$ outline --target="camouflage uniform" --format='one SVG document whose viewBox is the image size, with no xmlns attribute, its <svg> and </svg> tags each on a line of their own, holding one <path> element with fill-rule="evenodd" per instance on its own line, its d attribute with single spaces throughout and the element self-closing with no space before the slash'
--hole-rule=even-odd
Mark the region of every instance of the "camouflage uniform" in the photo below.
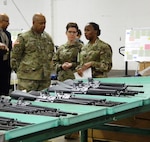
<svg viewBox="0 0 150 142">
<path fill-rule="evenodd" d="M 78 42 L 73 43 L 75 44 L 69 45 L 69 43 L 67 43 L 63 45 L 60 46 L 57 51 L 53 58 L 53 60 L 58 78 L 59 81 L 63 81 L 67 79 L 73 79 L 75 78 L 73 73 L 75 72 L 75 68 L 77 67 L 78 63 L 78 59 L 79 53 L 82 47 L 82 44 Z M 65 62 L 69 62 L 73 64 L 71 68 L 67 70 L 63 70 L 62 68 L 62 64 Z"/>
<path fill-rule="evenodd" d="M 32 90 L 40 90 L 42 88 L 44 89 L 50 85 L 51 64 L 51 63 L 54 51 L 54 45 L 52 40 L 50 36 L 45 32 L 44 32 L 41 34 L 36 34 L 32 29 L 24 33 L 19 34 L 17 39 L 18 43 L 15 44 L 11 54 L 11 65 L 13 69 L 13 70 L 17 72 L 18 82 L 18 86 L 21 85 L 19 86 L 28 90 L 28 91 L 32 89 Z M 41 83 L 42 87 L 38 86 L 40 89 L 37 88 L 37 83 L 39 85 L 40 85 L 40 81 L 41 82 L 43 82 L 43 86 Z M 32 83 L 33 81 L 33 85 Z"/>
<path fill-rule="evenodd" d="M 112 51 L 111 46 L 98 38 L 97 39 L 94 44 L 91 44 L 89 43 L 83 47 L 81 52 L 80 55 L 80 66 L 76 67 L 78 68 L 82 66 L 83 65 L 88 62 L 92 62 L 92 77 L 95 78 L 107 77 L 107 73 L 111 70 L 112 66 Z"/>
</svg>

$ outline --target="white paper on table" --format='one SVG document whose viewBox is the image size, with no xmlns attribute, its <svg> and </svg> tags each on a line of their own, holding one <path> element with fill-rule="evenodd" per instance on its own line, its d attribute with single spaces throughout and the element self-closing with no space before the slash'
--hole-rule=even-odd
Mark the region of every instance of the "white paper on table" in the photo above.
<svg viewBox="0 0 150 142">
<path fill-rule="evenodd" d="M 92 70 L 93 69 L 89 68 L 83 72 L 83 76 L 82 77 L 76 72 L 74 73 L 75 79 L 87 79 L 92 77 Z"/>
</svg>

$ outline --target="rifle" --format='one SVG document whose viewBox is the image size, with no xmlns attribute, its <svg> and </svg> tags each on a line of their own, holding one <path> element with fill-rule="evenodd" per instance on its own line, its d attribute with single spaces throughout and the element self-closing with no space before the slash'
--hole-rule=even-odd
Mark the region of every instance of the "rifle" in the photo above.
<svg viewBox="0 0 150 142">
<path fill-rule="evenodd" d="M 40 115 L 56 117 L 71 115 L 78 115 L 77 113 L 73 112 L 62 111 L 58 109 L 54 108 L 47 107 L 35 105 L 30 104 L 32 103 L 22 102 L 25 100 L 35 101 L 34 100 L 49 102 L 47 101 L 52 102 L 52 98 L 55 98 L 50 96 L 49 96 L 42 94 L 42 96 L 36 95 L 37 96 L 35 96 L 31 94 L 27 93 L 17 90 L 11 92 L 10 96 L 15 99 L 18 99 L 18 102 L 16 103 L 5 103 L 5 100 L 1 101 L 0 106 L 0 111 L 7 112 L 11 112 L 27 114 Z M 39 91 L 37 91 L 37 95 L 39 93 Z M 35 94 L 35 91 L 34 92 Z"/>
<path fill-rule="evenodd" d="M 34 123 L 28 123 L 20 121 L 19 121 L 16 119 L 4 117 L 1 116 L 0 119 L 0 130 L 7 130 L 16 129 L 18 127 L 22 127 L 27 125 L 31 125 Z"/>
<path fill-rule="evenodd" d="M 46 102 L 61 103 L 74 104 L 87 105 L 104 106 L 113 107 L 111 106 L 119 105 L 125 102 L 122 102 L 108 101 L 105 99 L 98 99 L 82 98 L 76 97 L 72 94 L 68 94 L 61 92 L 54 92 L 56 93 L 54 97 L 53 95 L 53 101 L 52 98 L 49 93 L 50 99 L 48 99 L 48 97 L 41 98 L 45 95 L 43 93 L 43 95 L 39 97 L 38 95 L 34 96 L 35 99 L 36 97 L 38 101 L 43 101 L 45 99 Z M 30 96 L 32 96 L 31 99 L 33 98 L 33 95 L 30 94 L 30 92 L 25 94 L 24 91 L 22 94 L 22 91 L 17 90 L 13 91 L 10 95 L 11 97 L 15 99 L 19 99 L 20 97 L 26 99 L 24 100 L 30 99 Z M 36 92 L 35 90 L 34 93 Z M 46 94 L 47 96 L 47 93 Z"/>
<path fill-rule="evenodd" d="M 97 95 L 114 96 L 133 96 L 139 93 L 144 93 L 144 91 L 130 90 L 129 91 L 128 87 L 143 87 L 143 85 L 127 85 L 124 83 L 106 83 L 98 81 L 93 80 L 93 78 L 89 78 L 87 82 L 83 82 L 82 80 L 75 81 L 70 79 L 63 82 L 58 82 L 54 84 L 47 89 L 47 91 L 51 92 L 60 91 L 66 93 L 73 93 L 71 92 L 78 94 L 84 94 Z"/>
</svg>

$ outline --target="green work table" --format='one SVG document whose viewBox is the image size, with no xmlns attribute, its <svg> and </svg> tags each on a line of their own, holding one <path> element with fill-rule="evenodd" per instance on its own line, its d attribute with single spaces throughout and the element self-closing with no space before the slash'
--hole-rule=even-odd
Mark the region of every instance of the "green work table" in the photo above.
<svg viewBox="0 0 150 142">
<path fill-rule="evenodd" d="M 12 142 L 42 142 L 42 141 L 60 136 L 77 131 L 81 131 L 81 142 L 87 142 L 87 128 L 102 128 L 103 125 L 112 121 L 130 117 L 141 113 L 150 111 L 150 77 L 123 77 L 119 78 L 107 78 L 97 79 L 103 82 L 110 82 L 132 84 L 141 84 L 145 86 L 141 89 L 144 91 L 144 94 L 139 94 L 135 96 L 127 97 L 100 96 L 92 95 L 87 95 L 75 94 L 79 97 L 85 97 L 110 100 L 110 101 L 125 102 L 125 103 L 118 106 L 111 107 L 93 106 L 84 105 L 55 103 L 41 102 L 35 101 L 30 103 L 37 104 L 41 106 L 52 107 L 59 109 L 63 111 L 74 112 L 78 113 L 78 115 L 70 115 L 58 117 L 39 116 L 23 114 L 10 113 L 6 112 L 0 112 L 0 116 L 7 116 L 19 119 L 19 120 L 23 120 L 27 122 L 33 122 L 36 124 L 28 126 L 8 131 L 0 131 L 0 135 L 3 139 L 3 142 L 7 141 Z"/>
</svg>

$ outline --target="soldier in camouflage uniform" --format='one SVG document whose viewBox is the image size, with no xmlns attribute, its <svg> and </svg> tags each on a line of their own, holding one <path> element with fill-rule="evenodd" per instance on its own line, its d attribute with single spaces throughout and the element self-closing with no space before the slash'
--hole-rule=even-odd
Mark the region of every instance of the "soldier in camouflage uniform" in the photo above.
<svg viewBox="0 0 150 142">
<path fill-rule="evenodd" d="M 112 50 L 110 45 L 103 41 L 98 38 L 98 35 L 99 37 L 101 31 L 100 30 L 99 25 L 93 22 L 91 22 L 86 25 L 84 30 L 86 39 L 90 41 L 83 47 L 81 52 L 80 55 L 80 65 L 76 68 L 79 75 L 82 76 L 84 71 L 89 68 L 93 69 L 92 70 L 92 77 L 95 78 L 107 77 L 107 73 L 111 70 L 112 66 Z"/>
<path fill-rule="evenodd" d="M 75 23 L 68 23 L 66 27 L 66 34 L 68 39 L 67 43 L 64 44 L 60 46 L 56 52 L 56 53 L 53 58 L 53 62 L 55 66 L 58 77 L 57 77 L 59 81 L 63 81 L 67 79 L 74 79 L 74 74 L 76 66 L 77 68 L 78 62 L 78 56 L 80 51 L 82 47 L 82 44 L 80 42 L 76 41 L 76 38 L 78 29 L 78 25 Z"/>
<path fill-rule="evenodd" d="M 51 69 L 51 63 L 54 52 L 54 44 L 51 37 L 50 38 L 49 34 L 44 31 L 46 22 L 45 16 L 40 13 L 38 13 L 33 16 L 33 25 L 31 29 L 29 31 L 19 34 L 17 39 L 15 43 L 14 42 L 14 47 L 11 54 L 11 65 L 13 70 L 16 71 L 18 79 L 18 86 L 17 86 L 19 90 L 28 90 L 26 91 L 34 90 L 38 91 L 46 88 L 49 87 L 51 80 L 50 81 Z"/>
</svg>

